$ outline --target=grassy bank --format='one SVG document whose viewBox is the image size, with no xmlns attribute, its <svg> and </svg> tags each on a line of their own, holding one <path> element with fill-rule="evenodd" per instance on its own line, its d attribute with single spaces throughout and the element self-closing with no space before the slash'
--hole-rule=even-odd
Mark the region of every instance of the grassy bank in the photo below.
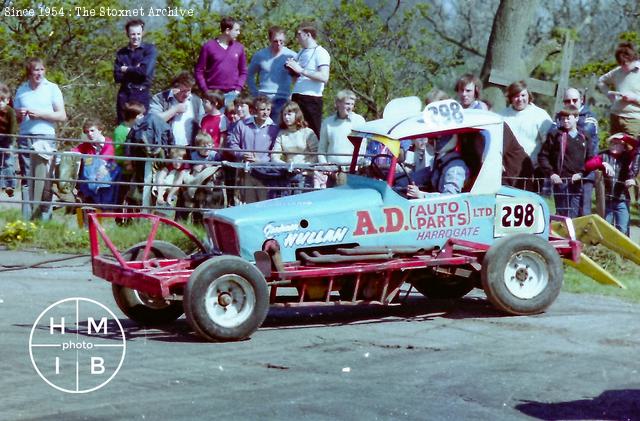
<svg viewBox="0 0 640 421">
<path fill-rule="evenodd" d="M 89 253 L 89 242 L 87 230 L 78 227 L 75 215 L 56 215 L 56 219 L 48 222 L 20 222 L 20 212 L 16 210 L 1 210 L 0 215 L 0 243 L 10 248 L 28 249 L 32 248 L 45 249 L 51 252 L 76 253 L 83 254 Z M 565 268 L 565 279 L 564 290 L 572 292 L 614 296 L 640 303 L 640 282 L 638 278 L 640 267 L 623 259 L 609 251 L 600 247 L 589 247 L 586 251 L 595 261 L 609 271 L 628 287 L 625 289 L 599 284 L 571 268 Z M 123 250 L 136 243 L 146 240 L 152 224 L 145 220 L 137 221 L 125 226 L 117 226 L 113 220 L 104 221 L 104 225 L 111 239 L 119 249 Z M 189 250 L 191 246 L 190 241 L 175 228 L 161 227 L 156 238 L 175 244 L 184 250 Z M 201 225 L 186 224 L 188 228 L 200 238 L 204 238 L 204 231 Z"/>
<path fill-rule="evenodd" d="M 50 252 L 73 253 L 85 254 L 89 252 L 89 240 L 86 228 L 79 228 L 75 215 L 57 215 L 53 220 L 45 222 L 24 222 L 20 220 L 20 212 L 16 210 L 2 210 L 0 214 L 0 243 L 9 248 L 15 249 L 19 248 L 26 249 L 36 248 L 45 249 Z M 103 224 L 110 238 L 119 250 L 123 250 L 136 243 L 146 240 L 151 229 L 151 223 L 146 220 L 134 220 L 129 224 L 122 226 L 117 225 L 113 219 L 104 219 Z M 192 247 L 191 243 L 186 236 L 177 229 L 161 225 L 155 238 L 173 243 L 184 250 L 189 251 Z M 198 238 L 204 237 L 204 230 L 201 225 L 185 224 Z"/>
</svg>

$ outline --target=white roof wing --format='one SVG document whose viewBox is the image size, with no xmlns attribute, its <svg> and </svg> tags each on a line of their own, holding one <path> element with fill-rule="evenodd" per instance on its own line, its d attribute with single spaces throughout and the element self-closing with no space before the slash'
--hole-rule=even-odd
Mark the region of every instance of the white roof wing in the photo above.
<svg viewBox="0 0 640 421">
<path fill-rule="evenodd" d="M 394 112 L 388 113 L 385 108 L 385 118 L 371 121 L 359 126 L 354 127 L 352 135 L 366 137 L 377 135 L 399 140 L 406 138 L 425 137 L 431 133 L 435 133 L 464 128 L 478 128 L 489 125 L 502 124 L 503 118 L 499 115 L 489 111 L 470 109 L 464 109 L 454 99 L 431 103 L 420 114 L 405 115 L 401 112 Z M 411 98 L 412 107 L 406 107 L 415 111 L 415 101 Z"/>
</svg>

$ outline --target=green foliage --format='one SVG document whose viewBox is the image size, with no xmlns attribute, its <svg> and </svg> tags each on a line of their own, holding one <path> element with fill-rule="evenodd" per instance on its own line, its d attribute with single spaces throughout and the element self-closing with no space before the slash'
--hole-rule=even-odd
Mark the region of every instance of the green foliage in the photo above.
<svg viewBox="0 0 640 421">
<path fill-rule="evenodd" d="M 0 232 L 0 243 L 4 244 L 12 248 L 18 247 L 22 244 L 32 241 L 37 230 L 36 224 L 32 222 L 26 222 L 19 220 L 6 223 Z"/>
<path fill-rule="evenodd" d="M 42 57 L 45 61 L 48 79 L 60 85 L 65 101 L 65 106 L 69 119 L 67 123 L 59 126 L 58 136 L 78 136 L 84 118 L 98 116 L 110 124 L 115 117 L 115 87 L 112 74 L 112 63 L 114 56 L 114 39 L 122 39 L 121 29 L 117 29 L 121 18 L 111 17 L 88 17 L 76 16 L 75 7 L 87 6 L 87 3 L 80 0 L 53 0 L 46 3 L 47 9 L 39 9 L 37 4 L 26 0 L 17 0 L 10 3 L 16 9 L 35 8 L 36 17 L 3 17 L 3 24 L 0 33 L 0 53 L 3 58 L 3 65 L 0 69 L 0 79 L 14 89 L 25 79 L 24 64 L 26 58 L 34 56 Z M 120 1 L 104 0 L 97 0 L 89 6 L 96 10 L 102 7 L 120 8 Z"/>
<path fill-rule="evenodd" d="M 429 59 L 427 52 L 441 48 L 432 40 L 421 22 L 428 11 L 425 5 L 420 4 L 400 16 L 392 15 L 384 1 L 367 2 L 360 0 L 323 4 L 313 7 L 295 2 L 261 1 L 255 0 L 235 0 L 225 2 L 226 8 L 223 12 L 213 10 L 210 3 L 201 4 L 190 1 L 188 8 L 194 8 L 194 16 L 171 20 L 163 31 L 156 31 L 152 34 L 158 45 L 162 45 L 157 74 L 157 79 L 167 84 L 176 73 L 194 68 L 202 44 L 220 33 L 218 23 L 223 14 L 230 14 L 243 23 L 240 40 L 246 48 L 248 59 L 256 52 L 268 45 L 267 31 L 270 26 L 277 25 L 283 27 L 289 36 L 289 47 L 295 51 L 300 48 L 292 38 L 298 24 L 303 21 L 313 21 L 319 25 L 318 42 L 329 51 L 332 58 L 330 80 L 325 91 L 325 114 L 333 110 L 333 97 L 339 89 L 352 89 L 360 98 L 357 110 L 368 118 L 379 117 L 385 104 L 393 97 L 408 95 L 424 95 L 430 88 L 432 75 L 447 63 L 439 63 Z"/>
<path fill-rule="evenodd" d="M 636 302 L 640 302 L 640 282 L 638 282 L 637 276 L 632 272 L 619 273 L 615 271 L 611 271 L 615 277 L 627 287 L 627 289 L 622 289 L 615 286 L 600 284 L 585 276 L 576 270 L 565 265 L 565 273 L 563 290 L 569 292 L 601 295 L 614 296 L 629 301 Z M 639 267 L 635 266 L 635 273 L 637 273 Z"/>
<path fill-rule="evenodd" d="M 338 7 L 326 11 L 322 31 L 324 44 L 332 55 L 331 79 L 326 97 L 331 98 L 337 90 L 348 88 L 356 92 L 365 108 L 362 112 L 366 118 L 379 118 L 386 103 L 395 96 L 420 95 L 424 97 L 432 85 L 431 78 L 445 63 L 437 63 L 430 59 L 428 52 L 439 48 L 433 41 L 421 23 L 429 10 L 423 5 L 417 5 L 400 16 L 391 16 L 385 20 L 389 13 L 382 10 L 384 2 L 374 3 L 376 8 L 363 0 L 342 1 Z"/>
<path fill-rule="evenodd" d="M 50 221 L 34 223 L 22 221 L 20 211 L 8 210 L 1 210 L 0 215 L 0 223 L 3 227 L 0 231 L 0 243 L 10 248 L 38 248 L 45 249 L 50 252 L 77 253 L 89 253 L 89 238 L 87 230 L 77 226 L 75 215 L 56 215 L 56 219 Z M 151 222 L 145 220 L 135 221 L 125 226 L 117 226 L 111 218 L 102 222 L 111 240 L 121 252 L 131 246 L 147 239 L 152 227 Z M 177 228 L 161 225 L 157 233 L 156 239 L 171 242 L 187 252 L 194 250 L 194 244 L 181 232 Z M 184 224 L 187 228 L 199 238 L 205 238 L 205 231 L 201 224 Z M 102 243 L 101 247 L 102 253 L 108 253 L 106 246 Z"/>
</svg>

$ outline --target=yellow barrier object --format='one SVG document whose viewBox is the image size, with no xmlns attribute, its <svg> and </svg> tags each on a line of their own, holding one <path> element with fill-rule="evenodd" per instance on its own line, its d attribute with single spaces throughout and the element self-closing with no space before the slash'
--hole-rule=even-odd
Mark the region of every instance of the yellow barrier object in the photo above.
<svg viewBox="0 0 640 421">
<path fill-rule="evenodd" d="M 640 265 L 640 247 L 598 215 L 590 215 L 572 219 L 575 229 L 577 238 L 584 243 L 594 245 L 601 244 L 624 257 Z"/>
<path fill-rule="evenodd" d="M 613 285 L 626 290 L 626 286 L 619 281 L 608 272 L 583 253 L 581 255 L 580 261 L 577 263 L 567 259 L 563 259 L 565 263 L 575 268 L 582 273 L 599 283 L 609 285 Z"/>
<path fill-rule="evenodd" d="M 588 215 L 573 219 L 572 222 L 575 232 L 576 238 L 585 244 L 594 245 L 600 244 L 637 264 L 640 264 L 640 247 L 598 215 Z M 586 255 L 582 254 L 579 264 L 565 259 L 568 264 L 601 284 L 614 285 L 626 290 L 626 286 L 619 281 L 608 272 L 597 264 Z M 552 231 L 563 237 L 568 238 L 569 234 L 566 226 L 561 223 L 554 222 L 552 225 Z"/>
</svg>

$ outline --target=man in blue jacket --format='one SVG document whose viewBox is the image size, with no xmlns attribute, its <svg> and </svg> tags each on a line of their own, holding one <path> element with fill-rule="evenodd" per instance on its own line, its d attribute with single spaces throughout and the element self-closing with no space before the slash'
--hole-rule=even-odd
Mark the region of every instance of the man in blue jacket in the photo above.
<svg viewBox="0 0 640 421">
<path fill-rule="evenodd" d="M 118 124 L 122 123 L 124 119 L 122 111 L 125 103 L 133 101 L 142 103 L 148 111 L 151 96 L 150 89 L 153 80 L 157 57 L 157 51 L 154 45 L 142 42 L 144 30 L 144 22 L 138 18 L 127 22 L 125 26 L 126 33 L 129 40 L 129 44 L 117 51 L 114 66 L 114 81 L 121 84 L 117 98 L 117 112 Z"/>
</svg>

